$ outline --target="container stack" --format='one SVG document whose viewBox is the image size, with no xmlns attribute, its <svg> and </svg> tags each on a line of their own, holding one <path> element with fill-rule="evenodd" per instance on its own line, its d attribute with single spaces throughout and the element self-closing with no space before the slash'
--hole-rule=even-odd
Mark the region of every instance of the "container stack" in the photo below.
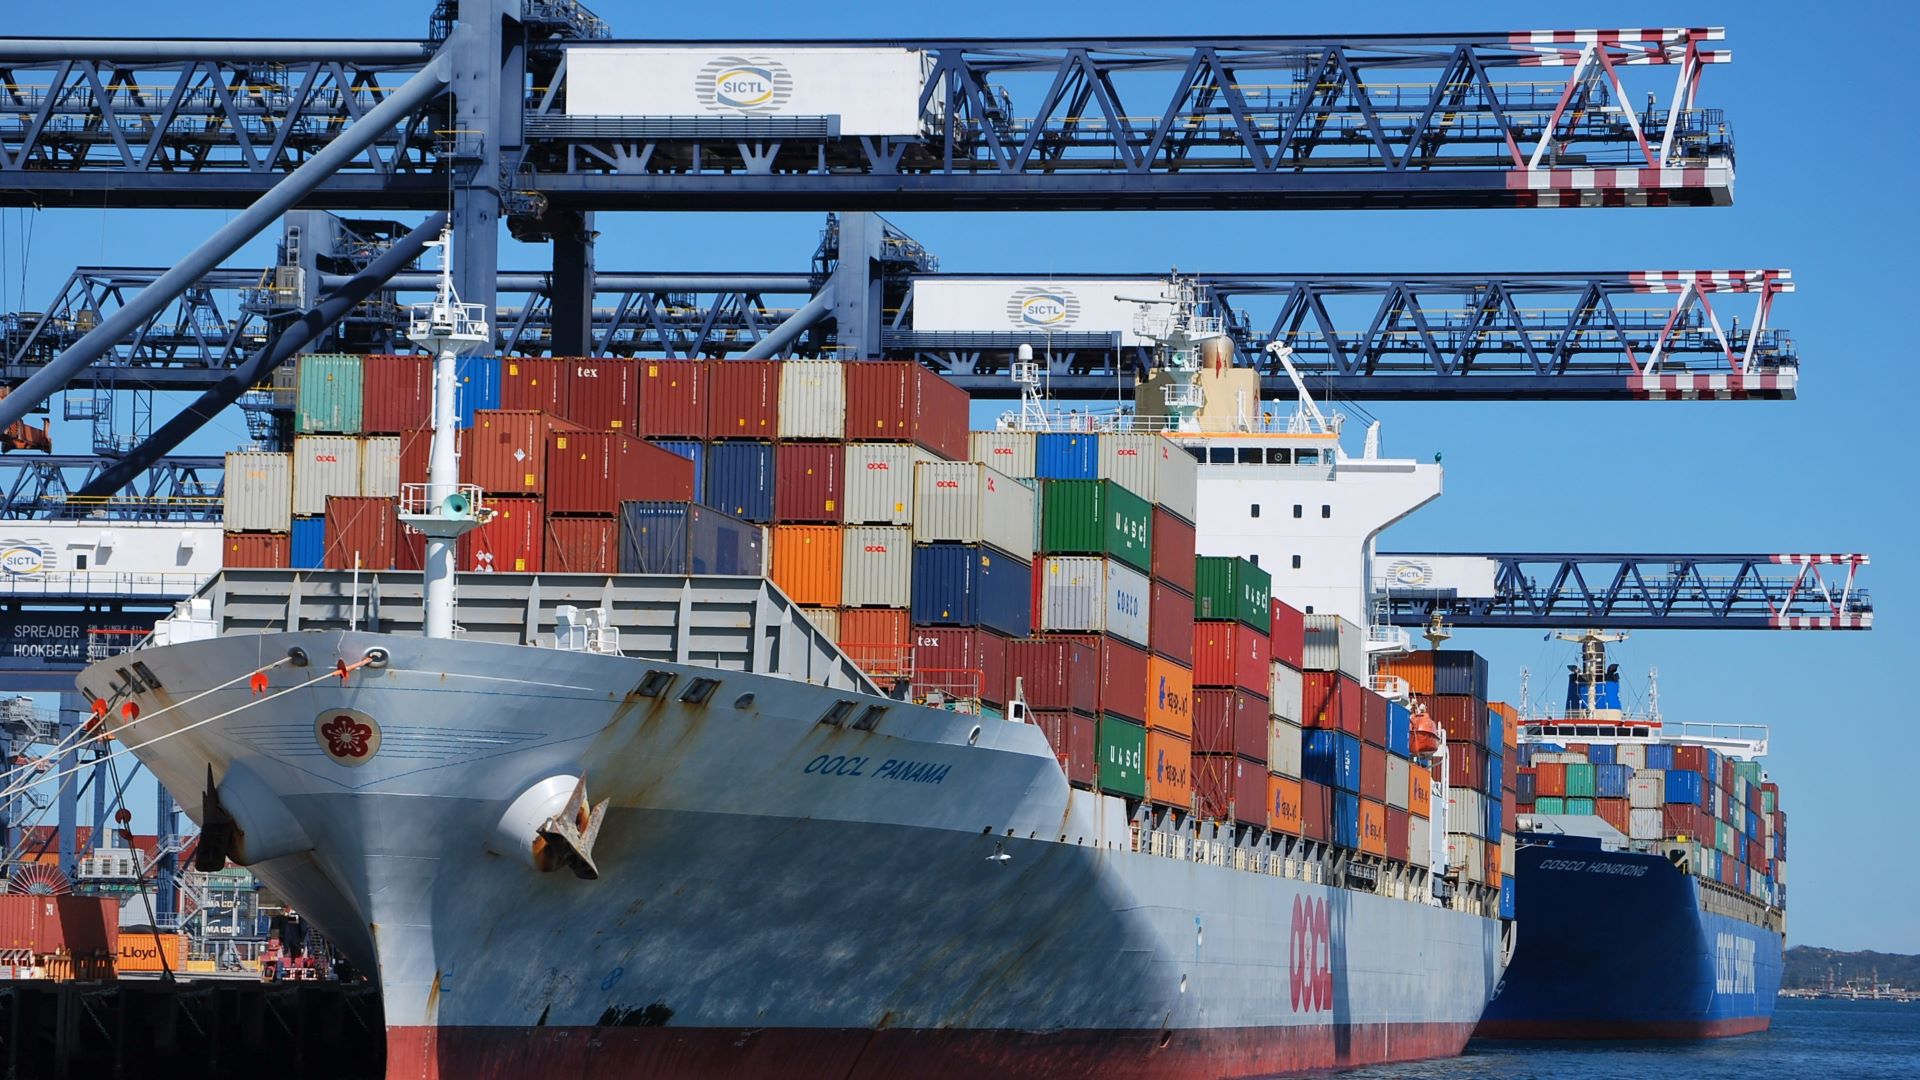
<svg viewBox="0 0 1920 1080">
<path fill-rule="evenodd" d="M 1686 850 L 1694 875 L 1765 901 L 1784 906 L 1786 824 L 1777 786 L 1767 780 L 1759 762 L 1738 760 L 1705 746 L 1677 743 L 1570 744 L 1530 743 L 1519 749 L 1515 791 L 1517 814 L 1597 816 L 1634 842 Z"/>
<path fill-rule="evenodd" d="M 1284 835 L 1305 836 L 1303 819 L 1302 722 L 1304 715 L 1304 613 L 1277 598 L 1270 599 L 1270 662 L 1268 668 L 1268 773 L 1267 828 Z"/>
<path fill-rule="evenodd" d="M 1197 560 L 1193 634 L 1194 684 L 1192 772 L 1197 811 L 1204 819 L 1267 826 L 1269 815 L 1269 757 L 1271 752 L 1272 614 L 1270 576 L 1251 561 L 1239 558 L 1203 557 Z"/>
</svg>

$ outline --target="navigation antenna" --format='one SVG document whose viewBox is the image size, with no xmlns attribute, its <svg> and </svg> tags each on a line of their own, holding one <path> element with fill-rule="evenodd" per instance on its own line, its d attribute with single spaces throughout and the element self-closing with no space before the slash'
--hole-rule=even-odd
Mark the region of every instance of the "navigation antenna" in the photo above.
<svg viewBox="0 0 1920 1080">
<path fill-rule="evenodd" d="M 1173 417 L 1172 430 L 1195 433 L 1200 430 L 1199 416 L 1206 395 L 1196 381 L 1204 363 L 1212 359 L 1230 363 L 1233 345 L 1221 317 L 1202 313 L 1207 306 L 1195 277 L 1179 275 L 1175 269 L 1158 297 L 1115 296 L 1116 300 L 1138 304 L 1134 328 L 1139 335 L 1155 342 L 1155 366 L 1168 373 L 1170 380 L 1163 393 L 1168 413 Z"/>
<path fill-rule="evenodd" d="M 445 639 L 454 636 L 455 602 L 455 550 L 458 537 L 490 519 L 492 512 L 482 506 L 479 486 L 459 483 L 456 444 L 457 359 L 492 341 L 484 305 L 461 303 L 454 287 L 451 271 L 452 236 L 450 224 L 430 246 L 442 249 L 437 295 L 431 302 L 411 305 L 407 337 L 435 355 L 431 452 L 428 482 L 401 485 L 400 521 L 426 537 L 424 581 L 424 620 L 426 637 Z"/>
<path fill-rule="evenodd" d="M 1599 686 L 1605 681 L 1607 673 L 1606 644 L 1628 640 L 1625 632 L 1611 632 L 1595 629 L 1588 629 L 1576 632 L 1556 632 L 1554 636 L 1559 640 L 1581 645 L 1581 662 L 1575 669 L 1581 684 L 1585 689 L 1587 699 L 1586 710 L 1591 714 L 1599 711 Z"/>
<path fill-rule="evenodd" d="M 1046 431 L 1051 429 L 1044 398 L 1041 393 L 1041 376 L 1039 366 L 1035 361 L 1032 344 L 1022 343 L 1018 348 L 1016 361 L 1011 365 L 1010 378 L 1021 390 L 1021 409 L 1018 422 L 1018 431 Z"/>
</svg>

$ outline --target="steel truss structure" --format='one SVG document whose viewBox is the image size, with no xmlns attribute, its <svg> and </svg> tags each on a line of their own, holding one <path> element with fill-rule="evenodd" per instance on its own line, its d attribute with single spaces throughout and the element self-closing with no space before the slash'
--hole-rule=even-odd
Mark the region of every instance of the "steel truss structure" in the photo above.
<svg viewBox="0 0 1920 1080">
<path fill-rule="evenodd" d="M 1384 583 L 1375 599 L 1392 625 L 1423 628 L 1438 617 L 1445 626 L 1555 629 L 1581 625 L 1617 629 L 1868 630 L 1873 625 L 1870 595 L 1854 582 L 1870 559 L 1862 554 L 1717 554 L 1381 553 L 1375 565 L 1438 563 L 1444 560 L 1486 559 L 1494 567 L 1492 595 L 1462 595 L 1458 589 Z"/>
</svg>

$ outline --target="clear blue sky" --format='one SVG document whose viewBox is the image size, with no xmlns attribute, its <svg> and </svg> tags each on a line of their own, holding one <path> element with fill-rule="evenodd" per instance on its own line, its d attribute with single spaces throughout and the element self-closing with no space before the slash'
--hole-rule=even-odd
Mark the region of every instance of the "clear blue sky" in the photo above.
<svg viewBox="0 0 1920 1080">
<path fill-rule="evenodd" d="M 1653 25 L 1727 25 L 1735 63 L 1706 70 L 1701 104 L 1725 108 L 1739 147 L 1736 205 L 1728 209 L 1196 214 L 894 215 L 953 271 L 1384 270 L 1791 267 L 1802 290 L 1776 306 L 1775 324 L 1794 332 L 1803 360 L 1801 398 L 1791 403 L 1375 405 L 1389 452 L 1425 458 L 1444 451 L 1446 497 L 1387 535 L 1383 547 L 1424 549 L 1869 551 L 1879 627 L 1870 634 L 1645 633 L 1617 650 L 1626 672 L 1657 664 L 1668 718 L 1770 723 L 1775 739 L 1770 765 L 1790 815 L 1791 941 L 1920 953 L 1920 848 L 1910 831 L 1915 782 L 1903 664 L 1916 653 L 1912 448 L 1916 372 L 1886 320 L 1900 314 L 1916 227 L 1912 122 L 1894 112 L 1911 98 L 1909 74 L 1895 58 L 1821 43 L 1818 11 L 1785 4 L 1485 3 L 1447 8 L 1400 2 L 1326 6 L 1188 3 L 864 5 L 735 4 L 722 9 L 603 0 L 594 5 L 622 37 L 1290 33 L 1397 32 Z M 32 35 L 418 37 L 431 3 L 343 0 L 322 4 L 204 2 L 186 6 L 104 0 L 84 8 L 13 4 L 6 32 Z M 662 269 L 800 269 L 814 247 L 820 215 L 601 215 L 603 266 Z M 168 264 L 225 219 L 218 212 L 39 212 L 25 282 L 26 310 L 40 307 L 75 263 Z M 1459 642 L 1487 653 L 1509 697 L 1525 664 L 1541 685 L 1568 657 L 1533 632 L 1463 634 Z M 1873 6 L 1873 38 L 1905 42 L 1920 32 L 1912 6 Z M 19 211 L 8 211 L 3 263 L 13 311 L 23 282 Z M 544 266 L 545 251 L 506 243 L 504 265 Z M 212 451 L 242 433 L 237 424 L 188 448 Z M 271 242 L 244 251 L 235 264 L 264 265 Z M 150 797 L 133 804 L 148 828 Z"/>
</svg>

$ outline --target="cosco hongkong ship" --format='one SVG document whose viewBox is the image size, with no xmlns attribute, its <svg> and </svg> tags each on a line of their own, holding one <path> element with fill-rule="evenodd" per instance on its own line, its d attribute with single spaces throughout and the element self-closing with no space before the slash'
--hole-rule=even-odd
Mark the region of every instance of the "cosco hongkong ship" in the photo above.
<svg viewBox="0 0 1920 1080">
<path fill-rule="evenodd" d="M 562 515 L 560 470 L 596 454 L 631 454 L 617 514 L 621 573 L 455 574 L 470 533 L 498 524 L 485 485 L 460 484 L 455 447 L 454 355 L 486 339 L 479 315 L 442 281 L 441 299 L 415 314 L 414 338 L 438 355 L 434 431 L 425 479 L 405 475 L 395 520 L 423 538 L 424 570 L 226 570 L 135 651 L 95 665 L 79 678 L 101 721 L 185 802 L 201 826 L 200 858 L 245 864 L 380 980 L 392 1076 L 1242 1076 L 1458 1053 L 1503 971 L 1501 797 L 1483 774 L 1450 785 L 1448 737 L 1408 700 L 1404 680 L 1372 677 L 1368 655 L 1405 642 L 1365 623 L 1369 552 L 1378 530 L 1439 494 L 1439 467 L 1342 451 L 1336 427 L 1306 400 L 1294 418 L 1268 419 L 1222 361 L 1225 338 L 1178 280 L 1143 315 L 1166 374 L 1142 388 L 1138 416 L 1063 423 L 1037 399 L 998 432 L 965 432 L 965 400 L 913 364 L 788 362 L 776 377 L 782 437 L 845 449 L 876 392 L 909 403 L 888 459 L 872 449 L 826 517 L 754 514 L 680 480 L 682 458 L 558 419 L 544 428 L 549 514 Z M 908 610 L 912 628 L 882 644 L 844 628 L 858 611 Z"/>
</svg>

